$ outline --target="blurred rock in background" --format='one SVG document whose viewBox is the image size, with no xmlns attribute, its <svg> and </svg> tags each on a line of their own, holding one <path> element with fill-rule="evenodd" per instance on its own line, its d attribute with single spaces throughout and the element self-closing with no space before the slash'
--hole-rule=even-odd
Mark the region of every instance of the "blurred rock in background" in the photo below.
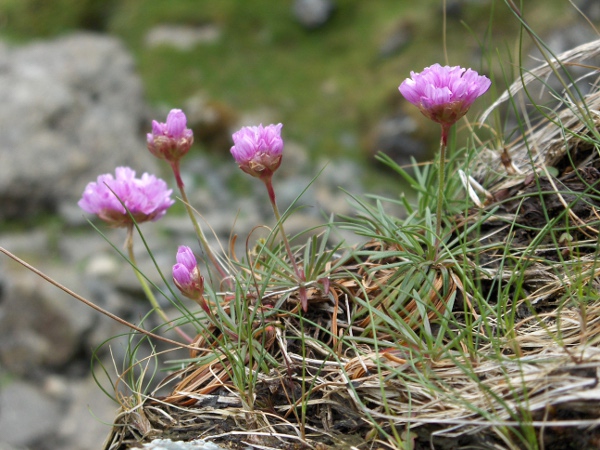
<svg viewBox="0 0 600 450">
<path fill-rule="evenodd" d="M 42 41 L 21 47 L 12 47 L 0 42 L 0 152 L 2 156 L 0 167 L 0 219 L 20 219 L 41 213 L 56 213 L 65 202 L 75 202 L 87 183 L 101 173 L 112 172 L 117 165 L 130 165 L 140 171 L 152 170 L 157 167 L 139 139 L 140 129 L 146 108 L 141 80 L 135 72 L 133 59 L 118 40 L 107 36 L 88 34 L 76 34 L 49 41 Z"/>
<path fill-rule="evenodd" d="M 335 3 L 331 0 L 295 0 L 292 8 L 293 14 L 297 22 L 307 29 L 313 29 L 318 28 L 326 24 L 331 17 L 335 10 Z"/>
</svg>

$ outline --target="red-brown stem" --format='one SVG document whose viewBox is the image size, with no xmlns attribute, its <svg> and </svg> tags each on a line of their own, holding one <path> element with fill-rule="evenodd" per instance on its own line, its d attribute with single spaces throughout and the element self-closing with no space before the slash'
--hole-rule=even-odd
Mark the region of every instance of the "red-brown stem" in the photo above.
<svg viewBox="0 0 600 450">
<path fill-rule="evenodd" d="M 180 164 L 179 160 L 175 161 L 169 161 L 176 180 L 177 186 L 181 192 L 184 188 L 184 184 L 181 177 L 180 168 Z"/>
<path fill-rule="evenodd" d="M 263 178 L 263 180 L 267 189 L 269 197 L 277 222 L 280 234 L 281 234 L 285 247 L 289 257 L 299 281 L 304 281 L 304 277 L 301 273 L 293 255 L 290 245 L 284 230 L 283 225 L 279 211 L 278 206 L 277 208 L 276 198 L 272 183 L 272 177 L 271 176 Z"/>
<path fill-rule="evenodd" d="M 436 219 L 435 242 L 434 246 L 436 259 L 439 253 L 439 248 L 441 243 L 442 208 L 444 199 L 445 175 L 445 157 L 449 132 L 451 125 L 441 124 L 441 131 L 440 153 L 439 166 L 439 180 L 438 195 L 436 213 Z"/>
<path fill-rule="evenodd" d="M 307 297 L 306 288 L 302 285 L 305 280 L 305 275 L 297 265 L 284 229 L 279 210 L 277 206 L 275 194 L 272 183 L 272 176 L 261 178 L 265 184 L 278 226 L 281 235 L 287 252 L 300 286 L 299 287 L 299 294 L 302 308 L 305 312 L 307 309 Z"/>
<path fill-rule="evenodd" d="M 227 279 L 228 277 L 224 269 L 213 253 L 206 239 L 194 214 L 194 212 L 189 202 L 184 188 L 184 184 L 181 177 L 179 164 L 179 160 L 175 161 L 169 161 L 174 174 L 176 181 L 179 190 L 187 212 L 192 222 L 198 238 L 210 261 L 217 270 L 222 278 L 223 279 Z"/>
</svg>

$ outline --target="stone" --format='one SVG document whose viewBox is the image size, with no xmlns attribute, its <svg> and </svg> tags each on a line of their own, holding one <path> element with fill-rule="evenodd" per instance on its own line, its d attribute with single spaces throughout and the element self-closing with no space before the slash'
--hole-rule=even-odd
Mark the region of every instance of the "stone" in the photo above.
<svg viewBox="0 0 600 450">
<path fill-rule="evenodd" d="M 212 44 L 218 42 L 222 34 L 221 28 L 216 25 L 211 23 L 207 23 L 199 26 L 190 26 L 175 24 L 162 24 L 154 27 L 145 35 L 145 43 L 147 47 L 152 48 L 160 46 L 169 46 L 180 51 L 188 51 L 193 49 L 196 45 L 203 44 Z"/>
<path fill-rule="evenodd" d="M 548 56 L 558 55 L 586 43 L 594 41 L 598 38 L 594 31 L 579 17 L 579 26 L 573 25 L 553 28 L 543 39 L 544 43 L 552 54 Z M 544 108 L 565 107 L 557 102 L 557 95 L 566 96 L 563 84 L 550 70 L 549 74 L 531 82 L 527 87 L 528 95 L 534 99 L 536 105 L 544 105 Z M 577 91 L 583 95 L 588 93 L 594 81 L 594 77 L 584 76 L 591 74 L 589 67 L 600 65 L 600 57 L 583 59 L 580 64 L 571 64 L 559 68 L 560 75 L 567 83 L 570 79 L 575 81 L 577 89 L 569 88 L 574 95 L 578 95 Z M 532 46 L 530 50 L 530 56 L 527 60 L 525 65 L 526 71 L 544 64 L 545 60 L 536 47 Z M 538 110 L 538 106 L 527 106 L 527 114 L 533 118 L 546 113 Z M 512 130 L 508 126 L 506 130 Z M 569 75 L 565 74 L 568 69 Z M 531 101 L 526 104 L 531 105 Z M 510 118 L 512 119 L 512 112 Z"/>
<path fill-rule="evenodd" d="M 379 58 L 388 58 L 397 54 L 401 53 L 404 48 L 408 45 L 413 38 L 415 29 L 415 24 L 409 21 L 403 20 L 395 26 L 393 30 L 387 35 L 379 49 Z"/>
<path fill-rule="evenodd" d="M 211 442 L 207 442 L 203 440 L 195 440 L 187 442 L 181 441 L 173 441 L 169 439 L 154 439 L 151 443 L 142 445 L 144 449 L 155 450 L 223 450 L 223 448 Z"/>
<path fill-rule="evenodd" d="M 0 392 L 0 449 L 3 445 L 30 446 L 40 439 L 52 434 L 60 422 L 60 411 L 59 404 L 35 385 L 22 381 L 15 381 L 3 386 Z"/>
<path fill-rule="evenodd" d="M 95 320 L 95 312 L 34 274 L 22 268 L 17 276 L 11 276 L 4 289 L 0 306 L 0 361 L 4 368 L 15 374 L 31 376 L 40 373 L 44 370 L 61 368 L 71 360 L 80 349 L 82 336 L 90 329 Z M 67 268 L 62 270 L 62 274 L 56 277 L 76 291 L 78 274 Z"/>
<path fill-rule="evenodd" d="M 77 201 L 87 183 L 96 179 L 100 173 L 114 172 L 116 166 L 129 165 L 139 172 L 155 170 L 156 163 L 145 147 L 145 141 L 140 131 L 146 107 L 143 98 L 142 82 L 135 71 L 133 59 L 116 38 L 98 35 L 79 33 L 48 41 L 40 41 L 20 47 L 10 47 L 0 41 L 0 152 L 2 159 L 0 166 L 0 219 L 22 219 L 42 213 L 55 213 L 63 202 L 72 203 Z"/>
<path fill-rule="evenodd" d="M 185 101 L 183 107 L 188 120 L 188 127 L 192 129 L 194 133 L 194 142 L 201 143 L 203 147 L 218 154 L 228 154 L 232 144 L 231 134 L 238 117 L 234 109 L 230 106 L 223 102 L 212 99 L 202 93 L 196 93 Z"/>
<path fill-rule="evenodd" d="M 583 14 L 593 22 L 600 22 L 600 3 L 596 0 L 579 0 L 576 4 L 580 9 Z"/>
<path fill-rule="evenodd" d="M 417 160 L 422 160 L 429 156 L 427 145 L 416 138 L 417 125 L 416 121 L 409 116 L 400 113 L 382 118 L 371 133 L 370 153 L 375 154 L 380 151 L 391 157 L 394 161 L 400 165 L 406 166 L 411 164 L 411 156 Z"/>
<path fill-rule="evenodd" d="M 57 432 L 58 438 L 64 443 L 60 450 L 93 450 L 98 449 L 109 434 L 111 429 L 110 425 L 114 420 L 119 406 L 103 392 L 92 377 L 89 375 L 82 380 L 62 380 L 66 387 L 62 397 L 64 402 L 67 406 L 66 410 L 62 416 Z M 110 371 L 112 362 L 104 361 L 105 367 Z M 104 388 L 110 390 L 112 386 L 104 386 Z"/>
<path fill-rule="evenodd" d="M 313 29 L 321 27 L 327 23 L 331 17 L 335 9 L 335 4 L 330 0 L 295 0 L 292 8 L 295 19 L 304 27 L 308 29 Z"/>
</svg>

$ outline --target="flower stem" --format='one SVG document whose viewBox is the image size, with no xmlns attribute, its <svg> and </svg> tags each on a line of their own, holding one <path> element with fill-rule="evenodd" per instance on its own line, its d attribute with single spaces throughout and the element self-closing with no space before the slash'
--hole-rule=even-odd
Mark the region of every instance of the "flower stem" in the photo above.
<svg viewBox="0 0 600 450">
<path fill-rule="evenodd" d="M 442 207 L 444 199 L 445 177 L 445 161 L 447 145 L 447 140 L 450 128 L 450 125 L 442 125 L 440 148 L 439 167 L 439 182 L 437 203 L 436 212 L 436 219 L 435 242 L 434 246 L 435 250 L 435 256 L 439 255 L 439 248 L 441 244 Z"/>
<path fill-rule="evenodd" d="M 287 252 L 296 274 L 299 280 L 303 281 L 303 277 L 293 255 L 290 245 L 284 230 L 279 210 L 277 206 L 275 194 L 272 183 L 272 179 L 273 178 L 269 177 L 263 180 L 265 183 L 277 223 L 278 228 L 281 235 Z"/>
<path fill-rule="evenodd" d="M 177 185 L 179 190 L 187 212 L 193 224 L 196 233 L 208 257 L 213 265 L 217 270 L 222 278 L 225 279 L 228 277 L 223 267 L 216 258 L 209 245 L 203 233 L 192 208 L 189 202 L 185 191 L 183 182 L 181 178 L 179 166 L 179 161 L 171 162 L 171 166 L 176 179 Z"/>
<path fill-rule="evenodd" d="M 277 221 L 277 225 L 293 268 L 299 283 L 300 283 L 299 292 L 302 308 L 305 312 L 307 309 L 307 298 L 306 289 L 303 285 L 305 278 L 304 274 L 297 264 L 293 254 L 286 234 L 283 227 L 283 223 L 277 206 L 275 194 L 272 183 L 272 176 L 262 178 L 262 179 L 266 186 L 275 217 Z"/>
<path fill-rule="evenodd" d="M 133 266 L 135 274 L 146 296 L 153 308 L 161 317 L 165 323 L 172 323 L 164 311 L 159 305 L 145 278 L 137 268 L 137 265 L 133 250 L 133 224 L 129 224 L 127 227 L 127 236 L 125 245 L 127 249 L 129 258 Z M 193 339 L 177 326 L 174 326 L 174 330 L 184 339 L 189 343 L 193 343 Z"/>
</svg>

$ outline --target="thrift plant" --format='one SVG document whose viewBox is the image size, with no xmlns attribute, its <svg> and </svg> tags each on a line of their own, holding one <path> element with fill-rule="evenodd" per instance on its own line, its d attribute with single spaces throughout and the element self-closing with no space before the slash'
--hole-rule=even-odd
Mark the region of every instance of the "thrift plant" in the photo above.
<svg viewBox="0 0 600 450">
<path fill-rule="evenodd" d="M 599 161 L 593 150 L 600 146 L 597 121 L 578 117 L 571 101 L 545 118 L 552 126 L 524 132 L 514 157 L 515 169 L 510 171 L 505 160 L 516 146 L 492 144 L 505 150 L 492 164 L 478 156 L 479 142 L 472 138 L 468 146 L 448 152 L 448 140 L 453 127 L 491 86 L 491 80 L 471 69 L 434 64 L 404 80 L 397 88 L 407 101 L 441 127 L 439 166 L 417 164 L 410 173 L 386 155 L 377 156 L 414 188 L 416 200 L 369 195 L 366 200 L 351 194 L 352 214 L 332 216 L 321 230 L 312 226 L 304 243 L 291 247 L 277 203 L 273 179 L 283 160 L 282 123 L 242 127 L 232 135 L 231 155 L 241 170 L 265 184 L 276 223 L 268 238 L 248 234 L 243 257 L 236 254 L 237 235 L 230 235 L 229 251 L 210 245 L 198 222 L 199 213 L 188 200 L 180 169 L 182 160 L 190 151 L 195 138 L 182 109 L 171 109 L 163 123 L 153 119 L 147 138 L 147 150 L 170 165 L 181 200 L 193 225 L 199 246 L 173 244 L 174 264 L 166 277 L 137 225 L 162 218 L 174 203 L 173 192 L 165 181 L 145 172 L 139 179 L 131 167 L 119 167 L 87 185 L 77 205 L 112 226 L 127 228 L 123 258 L 131 265 L 153 310 L 179 337 L 175 340 L 146 329 L 145 314 L 138 327 L 61 286 L 0 247 L 3 252 L 82 302 L 135 330 L 129 336 L 123 370 L 114 377 L 103 367 L 121 407 L 105 449 L 139 446 L 159 432 L 187 439 L 199 436 L 262 448 L 370 448 L 403 449 L 486 445 L 490 448 L 549 448 L 564 441 L 563 424 L 576 431 L 597 426 L 599 418 L 580 414 L 582 402 L 573 387 L 597 386 L 595 371 L 580 371 L 581 367 L 599 367 L 600 306 L 597 285 L 600 275 L 597 241 L 600 228 L 598 178 L 583 165 Z M 162 281 L 155 284 L 138 269 L 133 249 L 135 228 L 139 232 Z M 556 176 L 545 170 L 543 159 L 524 158 L 540 139 L 547 141 L 546 152 L 564 152 L 553 163 Z M 333 236 L 337 230 L 346 230 L 363 241 L 352 247 Z M 157 293 L 181 314 L 171 321 L 156 299 Z M 575 414 L 562 421 L 553 405 L 567 408 L 575 397 Z M 580 103 L 590 114 L 600 109 L 599 88 L 590 93 L 596 104 Z M 153 384 L 154 370 L 164 363 L 167 376 Z M 461 169 L 470 166 L 474 178 L 485 179 L 486 188 Z M 154 348 L 157 339 L 173 345 L 173 349 Z M 451 209 L 442 232 L 442 207 Z M 541 81 L 544 72 L 530 71 Z M 445 176 L 456 169 L 460 177 Z M 399 205 L 407 216 L 395 214 Z M 141 344 L 152 346 L 150 356 Z M 151 361 L 163 353 L 168 359 Z M 478 201 L 483 191 L 487 202 Z"/>
<path fill-rule="evenodd" d="M 401 94 L 410 102 L 419 108 L 422 114 L 441 125 L 441 133 L 438 199 L 436 213 L 435 247 L 437 253 L 441 240 L 441 216 L 445 178 L 445 156 L 449 131 L 452 125 L 465 115 L 475 100 L 489 89 L 491 82 L 487 77 L 480 75 L 472 69 L 465 69 L 458 66 L 442 66 L 437 63 L 426 68 L 420 73 L 411 72 L 411 77 L 404 80 L 399 87 Z"/>
<path fill-rule="evenodd" d="M 265 127 L 261 125 L 244 127 L 232 135 L 234 145 L 231 149 L 231 153 L 241 169 L 245 172 L 264 181 L 270 178 L 280 165 L 282 160 L 282 154 L 284 145 L 281 135 L 281 129 L 283 125 L 280 123 L 276 125 L 269 125 Z"/>
<path fill-rule="evenodd" d="M 274 125 L 244 127 L 232 135 L 234 145 L 231 149 L 231 153 L 241 169 L 247 173 L 262 180 L 265 184 L 274 213 L 288 256 L 293 267 L 300 286 L 300 294 L 303 311 L 307 311 L 307 301 L 306 290 L 302 283 L 306 281 L 304 272 L 299 267 L 291 250 L 290 244 L 284 231 L 280 213 L 276 202 L 276 198 L 272 182 L 272 176 L 281 163 L 284 144 L 281 135 L 282 124 Z"/>
</svg>

